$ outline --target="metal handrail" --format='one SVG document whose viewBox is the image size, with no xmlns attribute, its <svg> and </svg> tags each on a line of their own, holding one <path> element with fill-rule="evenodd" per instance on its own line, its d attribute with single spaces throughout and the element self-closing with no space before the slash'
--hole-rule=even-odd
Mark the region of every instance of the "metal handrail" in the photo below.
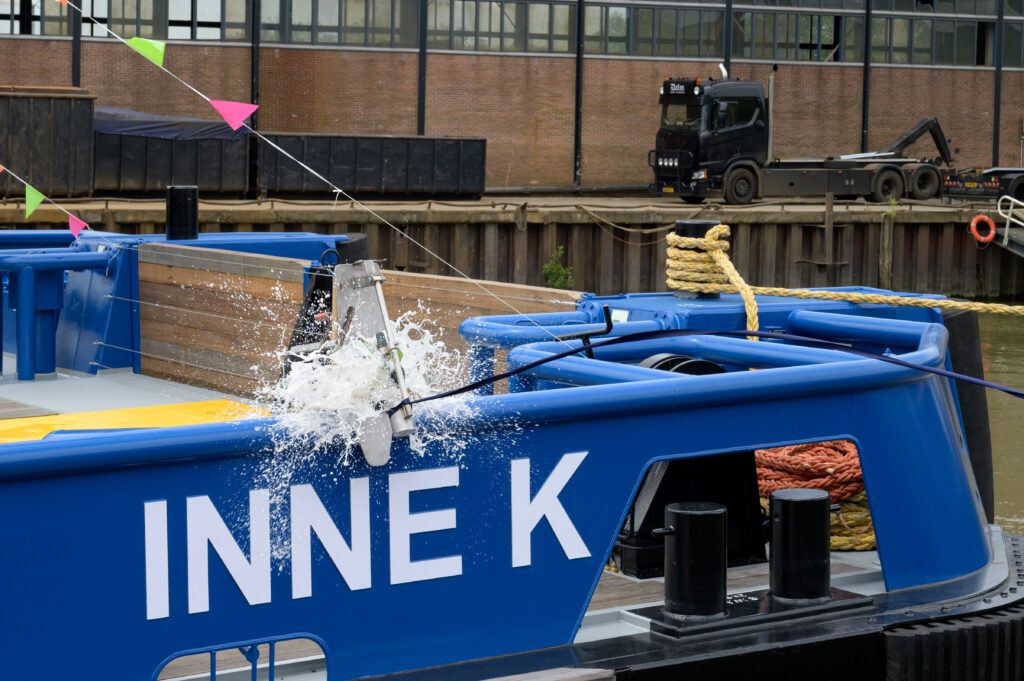
<svg viewBox="0 0 1024 681">
<path fill-rule="evenodd" d="M 1004 233 L 1002 241 L 1003 247 L 1008 244 L 1011 223 L 1024 228 L 1024 202 L 1008 195 L 1003 195 L 998 199 L 997 206 L 997 211 L 1005 221 Z"/>
</svg>

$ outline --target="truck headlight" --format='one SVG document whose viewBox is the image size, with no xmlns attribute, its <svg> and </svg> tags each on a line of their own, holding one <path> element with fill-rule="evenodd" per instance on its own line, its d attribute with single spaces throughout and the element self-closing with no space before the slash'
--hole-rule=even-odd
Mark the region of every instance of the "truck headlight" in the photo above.
<svg viewBox="0 0 1024 681">
<path fill-rule="evenodd" d="M 703 169 L 694 172 L 691 179 L 698 180 L 707 179 L 707 169 Z"/>
</svg>

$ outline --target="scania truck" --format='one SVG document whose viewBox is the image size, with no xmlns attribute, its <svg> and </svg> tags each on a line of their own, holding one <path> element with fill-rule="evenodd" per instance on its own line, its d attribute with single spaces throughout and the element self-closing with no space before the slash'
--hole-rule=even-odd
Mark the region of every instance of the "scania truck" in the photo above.
<svg viewBox="0 0 1024 681">
<path fill-rule="evenodd" d="M 831 192 L 837 198 L 867 197 L 877 203 L 910 196 L 916 199 L 929 199 L 937 195 L 943 180 L 939 165 L 953 166 L 948 142 L 935 118 L 925 118 L 883 151 L 842 156 L 781 160 L 773 157 L 771 96 L 766 98 L 761 82 L 734 79 L 665 79 L 660 91 L 661 123 L 654 148 L 647 159 L 654 171 L 653 193 L 677 196 L 690 203 L 721 196 L 730 204 L 744 204 L 758 198 L 806 196 L 815 197 Z M 903 158 L 905 150 L 927 132 L 932 136 L 940 156 L 934 159 Z"/>
</svg>

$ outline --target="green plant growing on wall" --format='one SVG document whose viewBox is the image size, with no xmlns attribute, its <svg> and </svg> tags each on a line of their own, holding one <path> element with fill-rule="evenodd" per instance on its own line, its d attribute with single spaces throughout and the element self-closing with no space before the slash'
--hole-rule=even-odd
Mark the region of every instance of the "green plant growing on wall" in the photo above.
<svg viewBox="0 0 1024 681">
<path fill-rule="evenodd" d="M 563 289 L 571 289 L 573 286 L 573 279 L 572 268 L 562 264 L 564 256 L 564 247 L 558 246 L 553 253 L 548 261 L 543 265 L 542 270 L 546 286 L 550 288 Z"/>
<path fill-rule="evenodd" d="M 896 198 L 889 198 L 889 207 L 886 211 L 887 215 L 894 217 L 898 214 L 899 210 L 899 204 Z"/>
</svg>

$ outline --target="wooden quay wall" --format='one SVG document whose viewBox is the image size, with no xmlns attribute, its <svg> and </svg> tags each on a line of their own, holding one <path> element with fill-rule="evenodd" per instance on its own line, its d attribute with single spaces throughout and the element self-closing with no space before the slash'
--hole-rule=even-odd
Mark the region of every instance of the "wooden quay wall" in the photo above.
<svg viewBox="0 0 1024 681">
<path fill-rule="evenodd" d="M 970 221 L 981 209 L 994 216 L 994 206 L 903 204 L 891 207 L 856 202 L 838 203 L 829 211 L 824 204 L 788 203 L 732 207 L 717 204 L 694 206 L 653 197 L 605 198 L 587 197 L 509 197 L 460 202 L 385 202 L 369 204 L 373 211 L 396 227 L 383 224 L 378 217 L 348 202 L 200 202 L 200 220 L 203 232 L 304 231 L 323 233 L 366 233 L 373 258 L 382 260 L 385 268 L 411 273 L 458 276 L 543 287 L 543 267 L 560 245 L 573 275 L 572 289 L 605 294 L 665 290 L 665 229 L 680 218 L 720 220 L 732 227 L 730 256 L 741 274 L 752 285 L 796 287 L 858 285 L 974 299 L 1004 299 L 1024 297 L 1024 261 L 993 243 L 981 248 L 966 230 Z M 91 201 L 64 205 L 98 229 L 144 234 L 164 232 L 163 202 Z M 0 206 L 0 226 L 7 228 L 58 228 L 66 225 L 66 216 L 50 206 L 40 207 L 26 225 L 20 202 Z"/>
</svg>

